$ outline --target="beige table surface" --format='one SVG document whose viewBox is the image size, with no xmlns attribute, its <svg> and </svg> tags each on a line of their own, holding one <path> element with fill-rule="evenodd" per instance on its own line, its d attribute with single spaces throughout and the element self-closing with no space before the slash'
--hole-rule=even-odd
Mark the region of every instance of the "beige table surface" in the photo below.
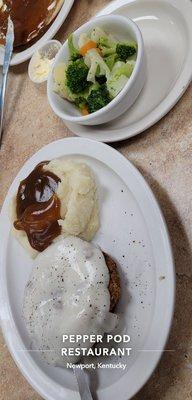
<svg viewBox="0 0 192 400">
<path fill-rule="evenodd" d="M 185 400 L 192 399 L 192 228 L 192 89 L 192 85 L 183 97 L 172 111 L 156 125 L 144 133 L 130 140 L 113 145 L 124 155 L 140 170 L 153 190 L 163 210 L 168 226 L 172 241 L 176 265 L 177 283 L 176 309 L 170 338 L 166 348 L 173 351 L 164 352 L 160 364 L 150 380 L 133 400 Z M 6 193 L 14 177 L 28 158 L 44 145 L 56 139 L 72 135 L 59 119 L 52 112 L 48 104 L 44 89 L 34 86 L 27 77 L 27 64 L 11 69 L 8 88 L 8 97 L 6 107 L 5 131 L 3 147 L 0 156 L 0 203 L 4 200 Z M 23 377 L 15 365 L 1 335 L 0 340 L 0 400 L 39 400 L 40 396 L 36 394 Z M 111 0 L 76 0 L 73 9 L 57 37 L 62 40 L 72 31 L 87 20 Z"/>
</svg>

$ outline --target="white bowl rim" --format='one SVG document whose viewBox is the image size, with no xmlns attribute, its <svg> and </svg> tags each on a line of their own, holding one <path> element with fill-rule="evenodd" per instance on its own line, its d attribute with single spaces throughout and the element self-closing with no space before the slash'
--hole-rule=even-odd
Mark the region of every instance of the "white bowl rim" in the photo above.
<svg viewBox="0 0 192 400">
<path fill-rule="evenodd" d="M 66 40 L 58 53 L 56 57 L 53 65 L 52 70 L 48 78 L 47 90 L 47 94 L 49 102 L 53 110 L 60 118 L 73 122 L 79 123 L 87 121 L 91 121 L 95 118 L 100 116 L 105 113 L 113 109 L 115 105 L 121 101 L 130 89 L 135 81 L 141 66 L 144 55 L 144 44 L 141 32 L 139 28 L 136 23 L 129 18 L 119 15 L 108 15 L 104 16 L 98 17 L 93 18 L 89 21 L 81 26 L 75 31 L 72 33 L 79 34 L 83 30 L 91 26 L 99 20 L 104 22 L 110 20 L 115 20 L 128 25 L 132 30 L 135 34 L 137 39 L 138 50 L 136 62 L 133 72 L 130 78 L 123 89 L 121 91 L 109 104 L 97 111 L 87 116 L 78 116 L 74 117 L 70 116 L 64 111 L 60 112 L 55 105 L 54 101 L 52 101 L 51 97 L 52 87 L 51 89 L 52 73 L 53 69 L 54 69 L 63 50 L 63 48 L 67 46 L 67 40 Z"/>
</svg>

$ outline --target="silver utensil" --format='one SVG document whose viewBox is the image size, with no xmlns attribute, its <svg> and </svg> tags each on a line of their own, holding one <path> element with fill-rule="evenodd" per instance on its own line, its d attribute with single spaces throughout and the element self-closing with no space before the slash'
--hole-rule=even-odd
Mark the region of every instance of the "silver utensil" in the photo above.
<svg viewBox="0 0 192 400">
<path fill-rule="evenodd" d="M 80 396 L 81 400 L 93 400 L 89 386 L 86 378 L 87 378 L 85 373 L 83 369 L 76 367 L 78 368 L 73 368 L 74 374 L 76 378 L 78 386 Z"/>
<path fill-rule="evenodd" d="M 13 50 L 14 36 L 14 26 L 12 21 L 10 17 L 8 19 L 8 25 L 6 37 L 5 51 L 3 67 L 2 74 L 3 74 L 2 79 L 2 83 L 0 97 L 0 148 L 2 143 L 3 129 L 3 121 L 4 111 L 5 95 L 6 89 L 7 77 L 9 69 L 11 59 Z"/>
</svg>

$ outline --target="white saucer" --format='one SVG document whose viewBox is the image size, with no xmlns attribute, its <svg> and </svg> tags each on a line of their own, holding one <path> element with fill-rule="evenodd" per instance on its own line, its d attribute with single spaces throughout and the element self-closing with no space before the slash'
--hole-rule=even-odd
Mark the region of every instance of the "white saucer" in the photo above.
<svg viewBox="0 0 192 400">
<path fill-rule="evenodd" d="M 192 78 L 192 24 L 191 20 L 192 12 L 192 2 L 189 0 L 117 0 L 110 3 L 99 15 L 114 14 L 118 14 L 132 18 L 138 25 L 143 35 L 147 57 L 147 82 L 141 94 L 131 109 L 118 119 L 107 124 L 93 127 L 87 127 L 78 125 L 64 121 L 65 125 L 74 133 L 79 136 L 90 138 L 100 141 L 107 142 L 114 142 L 129 138 L 142 132 L 154 124 L 164 116 L 176 103 L 186 90 Z"/>
<path fill-rule="evenodd" d="M 14 52 L 11 61 L 11 66 L 17 65 L 24 62 L 32 57 L 33 53 L 45 44 L 46 42 L 54 37 L 67 17 L 69 13 L 74 2 L 74 0 L 65 0 L 63 6 L 54 20 L 51 24 L 49 28 L 46 32 L 39 40 L 37 39 L 34 44 L 30 46 L 26 49 L 22 51 L 18 52 Z M 1 45 L 0 50 L 0 66 L 4 65 L 3 64 L 4 56 L 4 49 Z"/>
<path fill-rule="evenodd" d="M 116 260 L 121 277 L 121 300 L 116 311 L 119 313 L 121 322 L 116 333 L 128 333 L 131 337 L 132 352 L 130 357 L 102 361 L 115 363 L 119 362 L 128 364 L 125 370 L 117 369 L 100 369 L 90 372 L 91 386 L 93 397 L 99 400 L 129 400 L 147 381 L 157 364 L 164 348 L 169 332 L 172 319 L 174 304 L 175 278 L 171 248 L 165 223 L 159 207 L 149 187 L 141 175 L 133 165 L 117 151 L 112 148 L 101 143 L 86 139 L 74 138 L 68 138 L 51 143 L 43 148 L 26 162 L 11 186 L 5 200 L 0 219 L 0 316 L 3 333 L 12 356 L 23 374 L 36 391 L 46 400 L 79 400 L 74 377 L 71 371 L 45 365 L 37 352 L 30 351 L 31 342 L 27 334 L 22 316 L 22 305 L 24 289 L 30 275 L 33 264 L 25 250 L 16 241 L 11 234 L 11 229 L 8 213 L 10 201 L 19 184 L 40 161 L 61 157 L 73 157 L 82 159 L 91 166 L 98 183 L 101 219 L 101 227 L 94 240 L 106 252 Z"/>
</svg>

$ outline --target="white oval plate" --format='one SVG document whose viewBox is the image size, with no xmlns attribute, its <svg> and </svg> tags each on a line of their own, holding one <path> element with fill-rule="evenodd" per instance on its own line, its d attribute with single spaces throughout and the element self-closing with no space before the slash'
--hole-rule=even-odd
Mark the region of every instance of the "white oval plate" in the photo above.
<svg viewBox="0 0 192 400">
<path fill-rule="evenodd" d="M 1 324 L 6 342 L 13 357 L 18 366 L 31 385 L 39 392 L 44 399 L 53 400 L 78 400 L 79 396 L 76 390 L 73 373 L 68 370 L 45 365 L 37 353 L 30 351 L 30 342 L 21 315 L 23 292 L 32 268 L 32 261 L 23 249 L 11 235 L 8 214 L 9 203 L 21 180 L 41 161 L 61 157 L 74 157 L 86 161 L 92 168 L 98 181 L 101 218 L 101 227 L 94 241 L 100 245 L 102 249 L 115 258 L 119 265 L 122 285 L 122 295 L 118 310 L 122 315 L 119 329 L 120 333 L 127 332 L 131 337 L 132 352 L 130 357 L 118 360 L 127 363 L 126 371 L 115 369 L 106 370 L 102 369 L 90 372 L 92 384 L 98 385 L 92 388 L 93 393 L 97 390 L 98 400 L 128 400 L 145 384 L 156 366 L 165 345 L 169 332 L 173 314 L 175 282 L 172 254 L 166 226 L 159 207 L 150 189 L 143 178 L 134 166 L 117 151 L 103 144 L 80 138 L 67 138 L 52 143 L 46 146 L 28 160 L 15 179 L 9 190 L 2 209 L 0 224 L 0 310 Z"/>
<path fill-rule="evenodd" d="M 189 0 L 117 0 L 112 2 L 103 10 L 99 14 L 99 16 L 113 13 L 129 17 L 137 23 L 142 33 L 144 41 L 147 57 L 147 78 L 145 86 L 142 92 L 131 109 L 118 119 L 107 124 L 93 127 L 86 127 L 64 121 L 68 128 L 74 133 L 79 136 L 90 138 L 104 142 L 114 142 L 129 138 L 142 132 L 154 124 L 169 112 L 186 90 L 192 78 L 192 25 L 191 21 L 192 9 L 192 2 Z"/>
<path fill-rule="evenodd" d="M 52 39 L 60 28 L 62 24 L 63 24 L 69 13 L 71 9 L 74 2 L 74 0 L 65 0 L 64 3 L 55 19 L 54 19 L 49 28 L 42 37 L 38 40 L 38 37 L 34 44 L 23 51 L 14 53 L 13 54 L 11 61 L 11 66 L 17 65 L 24 62 L 32 57 L 33 53 L 39 48 L 48 40 Z M 3 65 L 4 55 L 4 50 L 1 46 L 0 49 L 0 63 L 1 67 Z"/>
</svg>

